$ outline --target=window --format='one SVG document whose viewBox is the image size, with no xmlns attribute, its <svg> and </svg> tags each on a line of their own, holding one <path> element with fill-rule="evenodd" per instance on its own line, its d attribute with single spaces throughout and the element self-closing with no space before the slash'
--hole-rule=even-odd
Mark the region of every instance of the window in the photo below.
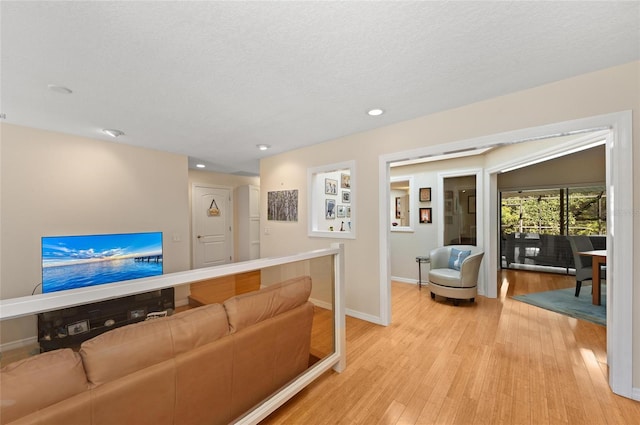
<svg viewBox="0 0 640 425">
<path fill-rule="evenodd" d="M 308 169 L 308 235 L 314 237 L 321 237 L 355 239 L 355 213 L 356 201 L 355 160 L 346 162 L 334 164 Z"/>
<path fill-rule="evenodd" d="M 408 177 L 392 177 L 390 180 L 390 213 L 391 231 L 401 232 L 404 231 L 414 231 L 415 214 L 412 214 L 412 199 L 414 199 L 411 195 L 413 192 L 413 176 Z"/>
<path fill-rule="evenodd" d="M 607 197 L 604 185 L 594 187 L 554 188 L 533 190 L 507 191 L 501 193 L 501 240 L 503 267 L 538 267 L 543 266 L 563 268 L 565 272 L 574 267 L 572 253 L 566 235 L 589 235 L 595 249 L 606 249 L 606 229 L 607 225 L 606 208 Z"/>
</svg>

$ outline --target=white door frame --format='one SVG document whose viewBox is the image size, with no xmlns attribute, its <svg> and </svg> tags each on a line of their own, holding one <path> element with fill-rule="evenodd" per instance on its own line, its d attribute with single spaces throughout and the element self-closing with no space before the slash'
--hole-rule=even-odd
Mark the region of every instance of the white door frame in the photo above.
<svg viewBox="0 0 640 425">
<path fill-rule="evenodd" d="M 391 322 L 391 295 L 389 253 L 390 226 L 387 219 L 387 210 L 389 203 L 389 163 L 415 158 L 441 155 L 449 153 L 544 139 L 566 135 L 606 130 L 606 164 L 608 201 L 607 210 L 607 247 L 610 258 L 607 263 L 608 273 L 615 285 L 607 285 L 607 351 L 609 371 L 609 384 L 613 392 L 625 397 L 640 399 L 633 389 L 633 286 L 634 267 L 633 244 L 633 164 L 632 111 L 614 113 L 535 127 L 384 155 L 379 156 L 379 213 L 380 243 L 379 247 L 380 283 L 380 323 L 388 326 Z M 484 217 L 483 223 L 478 223 L 478 232 L 483 232 L 485 252 L 488 256 L 483 274 L 487 283 L 487 297 L 496 298 L 497 292 L 497 196 L 497 170 L 486 170 L 482 189 L 488 212 Z M 565 151 L 570 148 L 562 146 Z"/>
</svg>

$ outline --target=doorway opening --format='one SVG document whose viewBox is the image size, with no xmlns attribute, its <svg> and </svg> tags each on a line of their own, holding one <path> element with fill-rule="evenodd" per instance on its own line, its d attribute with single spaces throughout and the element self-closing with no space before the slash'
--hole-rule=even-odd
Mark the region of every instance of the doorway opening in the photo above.
<svg viewBox="0 0 640 425">
<path fill-rule="evenodd" d="M 401 161 L 409 161 L 413 158 L 434 157 L 450 152 L 466 152 L 500 146 L 547 140 L 554 137 L 571 136 L 572 140 L 561 142 L 532 153 L 509 158 L 485 166 L 480 193 L 484 194 L 484 203 L 477 198 L 476 211 L 485 211 L 484 218 L 478 221 L 478 233 L 484 237 L 485 260 L 482 273 L 485 277 L 485 285 L 478 291 L 484 296 L 495 298 L 497 294 L 497 273 L 499 261 L 499 233 L 497 175 L 511 167 L 544 161 L 553 155 L 562 156 L 579 146 L 580 150 L 589 143 L 588 138 L 594 136 L 604 137 L 606 141 L 606 184 L 609 201 L 607 205 L 607 248 L 610 254 L 607 264 L 607 277 L 618 285 L 607 285 L 607 321 L 610 325 L 607 334 L 607 351 L 609 371 L 609 383 L 613 391 L 617 394 L 632 398 L 632 347 L 633 337 L 632 326 L 620 326 L 632 323 L 633 289 L 633 214 L 624 213 L 633 211 L 632 182 L 628 177 L 632 172 L 631 111 L 626 111 L 510 132 L 381 156 L 379 161 L 380 215 L 380 257 L 387 261 L 380 261 L 380 320 L 383 325 L 391 322 L 389 255 L 389 226 L 386 213 L 389 203 L 389 164 Z M 587 134 L 585 138 L 574 137 Z M 614 229 L 625 229 L 618 233 Z"/>
</svg>

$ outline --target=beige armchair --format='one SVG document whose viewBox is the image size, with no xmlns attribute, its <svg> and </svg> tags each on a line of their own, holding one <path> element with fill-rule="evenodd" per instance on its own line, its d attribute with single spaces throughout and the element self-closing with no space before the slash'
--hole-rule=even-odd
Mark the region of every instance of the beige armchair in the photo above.
<svg viewBox="0 0 640 425">
<path fill-rule="evenodd" d="M 451 245 L 432 250 L 430 254 L 429 288 L 431 292 L 431 298 L 434 300 L 436 295 L 452 299 L 455 306 L 459 305 L 459 299 L 468 299 L 473 303 L 477 294 L 477 286 L 479 270 L 484 253 L 478 247 L 470 245 Z"/>
</svg>

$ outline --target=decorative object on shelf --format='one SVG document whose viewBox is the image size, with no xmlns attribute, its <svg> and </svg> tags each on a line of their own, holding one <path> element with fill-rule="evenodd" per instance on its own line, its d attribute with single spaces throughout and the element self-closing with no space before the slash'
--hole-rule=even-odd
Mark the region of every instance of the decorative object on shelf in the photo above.
<svg viewBox="0 0 640 425">
<path fill-rule="evenodd" d="M 328 219 L 335 219 L 336 217 L 336 204 L 334 199 L 326 199 L 325 202 L 325 218 Z"/>
<path fill-rule="evenodd" d="M 337 216 L 338 218 L 342 218 L 346 217 L 346 207 L 343 205 L 338 205 L 337 208 Z"/>
<path fill-rule="evenodd" d="M 284 191 L 276 191 L 268 192 L 267 200 L 268 208 L 267 220 L 278 221 L 283 221 L 298 222 L 298 190 L 286 190 Z"/>
<path fill-rule="evenodd" d="M 325 194 L 336 195 L 337 195 L 337 184 L 338 184 L 337 180 L 325 178 Z"/>
<path fill-rule="evenodd" d="M 212 201 L 208 210 L 208 215 L 211 216 L 220 216 L 220 211 L 214 198 L 212 198 Z"/>
<path fill-rule="evenodd" d="M 350 176 L 351 175 L 342 173 L 341 176 L 341 188 L 349 188 L 351 187 L 350 182 Z"/>
<path fill-rule="evenodd" d="M 84 333 L 89 332 L 90 328 L 89 322 L 88 320 L 84 320 L 68 325 L 67 328 L 67 334 L 71 336 Z"/>
<path fill-rule="evenodd" d="M 432 208 L 420 208 L 419 211 L 420 223 L 432 223 Z"/>
<path fill-rule="evenodd" d="M 431 189 L 432 188 L 429 187 L 425 188 L 420 188 L 419 193 L 419 201 L 422 202 L 430 202 L 431 200 Z"/>
<path fill-rule="evenodd" d="M 476 212 L 476 196 L 472 196 L 474 195 L 468 197 L 468 213 L 471 214 L 475 214 Z"/>
<path fill-rule="evenodd" d="M 342 202 L 345 203 L 350 203 L 350 191 L 343 191 L 341 192 L 342 198 Z"/>
<path fill-rule="evenodd" d="M 340 231 L 345 231 L 344 226 L 344 221 L 342 221 L 341 224 Z"/>
</svg>

